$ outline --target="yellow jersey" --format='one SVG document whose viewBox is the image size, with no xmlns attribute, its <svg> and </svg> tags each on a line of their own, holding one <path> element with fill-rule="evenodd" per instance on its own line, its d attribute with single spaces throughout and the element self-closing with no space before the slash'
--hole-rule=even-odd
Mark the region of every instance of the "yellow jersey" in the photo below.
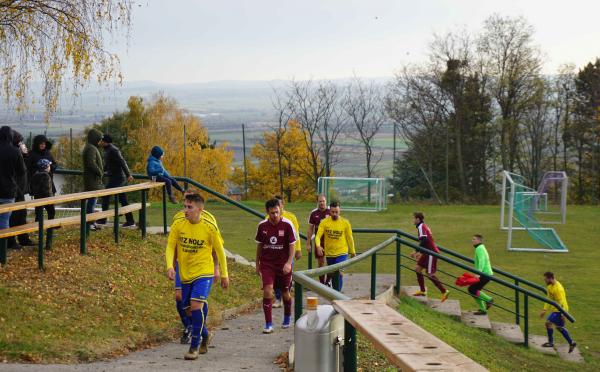
<svg viewBox="0 0 600 372">
<path fill-rule="evenodd" d="M 566 293 L 563 287 L 560 282 L 556 281 L 554 282 L 556 283 L 547 285 L 547 291 L 548 299 L 554 301 L 560 305 L 566 312 L 569 308 L 566 297 Z M 556 307 L 549 304 L 544 304 L 544 310 L 550 310 L 553 312 L 560 312 Z"/>
<path fill-rule="evenodd" d="M 294 228 L 294 234 L 296 239 L 295 244 L 295 251 L 301 251 L 301 240 L 299 234 L 299 226 L 298 221 L 294 213 L 290 212 L 286 210 L 283 210 L 282 215 L 282 217 L 287 219 L 291 221 Z M 266 217 L 265 215 L 265 220 L 268 219 L 268 214 Z"/>
<path fill-rule="evenodd" d="M 351 226 L 348 220 L 340 216 L 337 220 L 334 220 L 329 216 L 320 222 L 318 230 L 315 237 L 315 242 L 320 242 L 323 235 L 324 237 L 324 253 L 326 257 L 335 257 L 350 253 L 355 255 L 355 249 Z"/>
<path fill-rule="evenodd" d="M 201 213 L 201 221 L 204 223 L 208 223 L 212 225 L 216 228 L 218 234 L 221 241 L 221 244 L 224 245 L 224 241 L 223 239 L 219 228 L 215 217 L 211 213 L 204 209 Z M 173 222 L 174 222 L 181 219 L 185 219 L 185 215 L 184 211 L 178 211 L 173 217 Z"/>
<path fill-rule="evenodd" d="M 214 248 L 219 263 L 221 276 L 224 278 L 228 277 L 227 263 L 223 246 L 217 230 L 213 225 L 201 222 L 193 224 L 186 219 L 178 219 L 171 226 L 166 250 L 165 254 L 167 269 L 173 268 L 173 261 L 176 254 L 179 268 L 179 273 L 182 283 L 189 283 L 201 277 L 212 277 L 214 274 L 214 264 L 212 253 Z"/>
</svg>

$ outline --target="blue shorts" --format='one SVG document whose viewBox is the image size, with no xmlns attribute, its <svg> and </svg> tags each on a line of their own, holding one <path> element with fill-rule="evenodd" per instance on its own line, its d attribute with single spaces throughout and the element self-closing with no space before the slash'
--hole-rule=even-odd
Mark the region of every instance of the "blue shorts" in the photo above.
<svg viewBox="0 0 600 372">
<path fill-rule="evenodd" d="M 175 263 L 174 268 L 175 272 L 174 287 L 175 290 L 182 289 L 182 285 L 179 274 L 178 265 L 179 264 Z"/>
<path fill-rule="evenodd" d="M 190 283 L 182 283 L 182 300 L 184 308 L 186 308 L 190 306 L 191 301 L 199 301 L 206 302 L 210 293 L 211 288 L 213 281 L 213 277 L 201 277 Z"/>
<path fill-rule="evenodd" d="M 326 257 L 326 261 L 328 266 L 331 265 L 333 265 L 347 260 L 348 258 L 348 254 L 343 254 L 345 255 L 342 255 L 334 257 Z"/>
<path fill-rule="evenodd" d="M 547 321 L 554 324 L 558 327 L 564 327 L 564 321 L 562 317 L 560 312 L 553 312 L 547 317 Z"/>
</svg>

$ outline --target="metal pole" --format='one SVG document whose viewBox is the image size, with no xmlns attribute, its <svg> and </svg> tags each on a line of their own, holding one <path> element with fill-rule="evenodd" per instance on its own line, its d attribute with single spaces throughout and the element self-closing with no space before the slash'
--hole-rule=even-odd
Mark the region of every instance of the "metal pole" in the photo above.
<svg viewBox="0 0 600 372">
<path fill-rule="evenodd" d="M 393 123 L 393 173 L 396 169 L 396 132 L 397 128 L 396 127 L 396 123 Z"/>
<path fill-rule="evenodd" d="M 397 296 L 400 294 L 401 276 L 401 244 L 399 240 L 399 234 L 397 234 L 396 247 L 396 263 L 395 276 L 396 274 L 395 286 L 394 291 Z"/>
<path fill-rule="evenodd" d="M 0 263 L 1 265 L 5 265 L 7 262 L 7 240 L 6 238 L 2 238 L 1 240 L 0 238 Z"/>
<path fill-rule="evenodd" d="M 142 191 L 141 189 L 141 204 L 142 204 L 140 212 L 140 216 L 139 220 L 142 238 L 145 239 L 147 234 L 146 229 L 146 218 L 147 214 L 146 205 L 146 196 L 147 190 L 143 189 Z"/>
<path fill-rule="evenodd" d="M 295 322 L 301 317 L 303 309 L 303 295 L 302 291 L 303 289 L 301 284 L 295 281 L 294 286 L 295 303 L 294 306 L 294 316 Z"/>
<path fill-rule="evenodd" d="M 80 254 L 84 255 L 86 252 L 87 224 L 86 217 L 87 210 L 86 209 L 86 199 L 82 199 L 80 202 Z"/>
<path fill-rule="evenodd" d="M 184 158 L 184 177 L 188 178 L 187 177 L 187 127 L 185 124 L 183 128 L 184 130 L 183 156 Z M 184 182 L 184 189 L 187 190 L 188 186 L 187 182 Z"/>
<path fill-rule="evenodd" d="M 37 207 L 35 211 L 38 222 L 38 267 L 40 271 L 44 271 L 44 235 L 43 212 L 43 207 Z"/>
<path fill-rule="evenodd" d="M 340 291 L 340 271 L 336 271 L 333 273 L 329 275 L 332 275 L 332 286 L 336 291 Z"/>
<path fill-rule="evenodd" d="M 114 194 L 114 212 L 115 210 L 114 217 L 114 222 L 113 226 L 114 238 L 115 243 L 118 244 L 119 242 L 119 211 L 118 194 Z"/>
<path fill-rule="evenodd" d="M 371 257 L 371 281 L 370 296 L 371 300 L 374 300 L 376 296 L 376 284 L 377 264 L 377 255 L 375 252 Z"/>
<path fill-rule="evenodd" d="M 313 268 L 313 258 L 312 249 L 308 251 L 308 268 L 309 270 Z M 311 244 L 310 240 L 309 242 L 306 242 L 310 245 Z"/>
<path fill-rule="evenodd" d="M 519 291 L 517 290 L 515 290 L 515 321 L 518 326 L 520 323 L 520 298 Z M 518 286 L 519 286 L 519 281 L 515 279 L 515 285 Z"/>
<path fill-rule="evenodd" d="M 248 191 L 247 174 L 247 170 L 246 149 L 245 128 L 245 126 L 246 125 L 242 124 L 243 153 L 243 157 L 244 177 L 244 195 L 246 200 L 248 197 Z"/>
<path fill-rule="evenodd" d="M 163 224 L 163 231 L 164 235 L 167 235 L 168 231 L 167 230 L 167 211 L 166 192 L 166 185 L 163 185 L 162 192 L 162 204 Z"/>
<path fill-rule="evenodd" d="M 74 129 L 70 128 L 70 163 L 70 167 L 72 167 L 74 166 L 73 157 L 73 130 Z"/>
<path fill-rule="evenodd" d="M 357 350 L 356 333 L 356 329 L 347 321 L 345 321 L 344 328 L 344 332 L 345 338 L 343 354 L 344 354 L 344 372 L 357 372 Z"/>
<path fill-rule="evenodd" d="M 528 296 L 526 292 L 524 295 L 524 346 L 528 348 L 529 341 L 528 343 L 529 327 L 529 321 Z"/>
</svg>

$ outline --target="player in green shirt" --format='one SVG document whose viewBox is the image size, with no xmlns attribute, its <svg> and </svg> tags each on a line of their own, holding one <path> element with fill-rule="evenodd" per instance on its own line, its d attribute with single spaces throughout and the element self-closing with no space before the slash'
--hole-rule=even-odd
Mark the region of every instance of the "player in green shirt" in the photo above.
<svg viewBox="0 0 600 372">
<path fill-rule="evenodd" d="M 482 291 L 483 287 L 490 281 L 490 278 L 493 274 L 492 268 L 488 253 L 483 243 L 483 237 L 479 234 L 475 234 L 472 238 L 472 242 L 475 249 L 474 265 L 475 269 L 486 275 L 479 276 L 479 282 L 468 287 L 469 292 L 475 299 L 480 309 L 474 313 L 477 315 L 486 315 L 488 310 L 493 304 L 493 299 Z"/>
</svg>

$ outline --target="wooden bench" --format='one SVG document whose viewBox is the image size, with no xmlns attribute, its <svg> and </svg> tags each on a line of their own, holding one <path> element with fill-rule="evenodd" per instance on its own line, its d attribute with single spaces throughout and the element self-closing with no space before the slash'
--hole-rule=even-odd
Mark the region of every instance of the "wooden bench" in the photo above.
<svg viewBox="0 0 600 372">
<path fill-rule="evenodd" d="M 383 302 L 375 300 L 348 300 L 346 301 L 333 301 L 334 308 L 351 324 L 373 343 L 376 348 L 384 354 L 390 362 L 403 371 L 441 370 L 446 371 L 488 371 L 480 365 L 418 326 Z"/>
<path fill-rule="evenodd" d="M 36 213 L 38 221 L 0 230 L 0 264 L 6 264 L 6 238 L 19 235 L 25 233 L 38 232 L 38 266 L 43 271 L 44 249 L 44 230 L 51 228 L 80 225 L 80 251 L 83 255 L 87 252 L 86 242 L 89 231 L 88 222 L 110 217 L 114 217 L 113 229 L 115 242 L 118 243 L 119 237 L 119 216 L 136 211 L 140 211 L 139 222 L 142 238 L 146 237 L 146 203 L 147 193 L 150 189 L 165 187 L 163 182 L 145 182 L 142 183 L 113 188 L 62 195 L 51 197 L 0 205 L 0 214 L 28 208 L 37 208 Z M 80 216 L 75 216 L 53 219 L 44 219 L 42 206 L 65 203 L 79 200 L 81 208 Z M 86 210 L 86 201 L 91 198 L 100 198 L 106 196 L 115 196 L 115 208 L 107 210 L 88 214 Z M 141 191 L 141 203 L 136 203 L 123 207 L 119 206 L 118 195 L 125 192 Z"/>
</svg>

